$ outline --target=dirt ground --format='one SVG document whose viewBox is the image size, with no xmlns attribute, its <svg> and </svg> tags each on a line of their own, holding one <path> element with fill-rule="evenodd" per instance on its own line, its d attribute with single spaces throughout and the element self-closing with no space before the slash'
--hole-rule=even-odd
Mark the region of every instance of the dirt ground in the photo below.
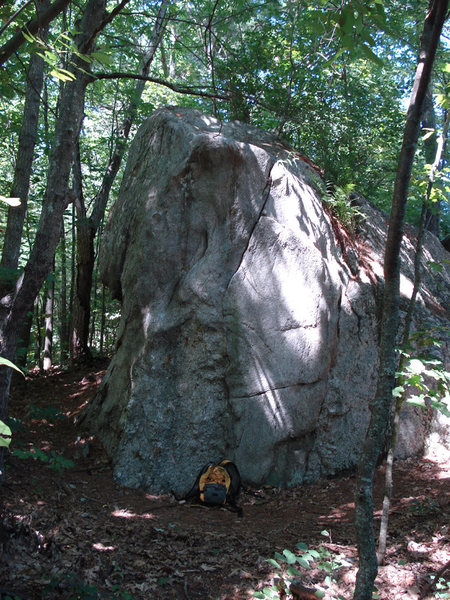
<svg viewBox="0 0 450 600">
<path fill-rule="evenodd" d="M 11 391 L 10 414 L 21 421 L 22 429 L 14 432 L 11 450 L 22 451 L 28 458 L 12 455 L 7 460 L 6 481 L 1 491 L 0 548 L 0 599 L 13 598 L 24 600 L 71 599 L 243 600 L 252 598 L 255 591 L 280 582 L 279 575 L 267 559 L 288 549 L 300 556 L 296 544 L 301 542 L 321 553 L 320 565 L 316 561 L 308 571 L 298 563 L 303 585 L 324 592 L 326 599 L 352 599 L 357 566 L 353 524 L 353 475 L 287 490 L 271 488 L 245 490 L 240 500 L 245 515 L 240 520 L 234 512 L 191 504 L 178 504 L 171 496 L 151 496 L 142 490 L 124 489 L 114 482 L 110 463 L 98 441 L 87 432 L 85 423 L 76 425 L 78 415 L 95 392 L 106 366 L 98 363 L 92 367 L 32 375 L 25 381 L 16 381 Z M 387 564 L 379 569 L 376 597 L 386 600 L 450 597 L 450 463 L 411 458 L 395 464 L 394 495 L 390 520 Z M 375 479 L 375 503 L 377 519 L 380 513 L 384 471 L 380 466 Z M 275 596 L 290 600 L 290 593 Z M 69 468 L 64 458 L 74 461 Z M 29 458 L 31 448 L 37 458 Z"/>
</svg>

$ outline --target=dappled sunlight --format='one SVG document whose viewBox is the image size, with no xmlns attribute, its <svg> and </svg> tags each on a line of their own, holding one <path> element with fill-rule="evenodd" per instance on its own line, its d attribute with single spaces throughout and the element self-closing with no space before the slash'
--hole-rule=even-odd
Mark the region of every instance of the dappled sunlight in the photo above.
<svg viewBox="0 0 450 600">
<path fill-rule="evenodd" d="M 116 509 L 111 512 L 112 517 L 127 519 L 143 519 L 147 520 L 155 519 L 155 515 L 151 513 L 143 513 L 139 514 L 128 509 Z"/>
<path fill-rule="evenodd" d="M 353 522 L 355 506 L 354 501 L 349 503 L 343 504 L 337 507 L 331 507 L 329 513 L 319 516 L 321 523 L 325 524 L 335 522 L 344 523 Z"/>
<path fill-rule="evenodd" d="M 115 546 L 108 545 L 104 545 L 104 544 L 100 542 L 97 542 L 92 544 L 93 549 L 96 550 L 103 552 L 109 552 L 117 550 Z"/>
</svg>

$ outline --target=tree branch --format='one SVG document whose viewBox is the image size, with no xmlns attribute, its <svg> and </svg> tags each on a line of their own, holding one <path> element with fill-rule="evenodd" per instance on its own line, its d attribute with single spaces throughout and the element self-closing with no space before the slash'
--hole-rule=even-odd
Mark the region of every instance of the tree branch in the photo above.
<svg viewBox="0 0 450 600">
<path fill-rule="evenodd" d="M 113 72 L 111 73 L 106 73 L 92 74 L 91 82 L 96 80 L 113 79 L 134 79 L 146 81 L 166 87 L 178 93 L 191 95 L 201 97 L 218 99 L 223 100 L 230 100 L 228 95 L 205 91 L 202 90 L 197 87 L 182 85 L 183 84 L 172 83 L 162 79 L 139 74 L 120 72 Z"/>
<path fill-rule="evenodd" d="M 9 58 L 25 41 L 24 32 L 28 32 L 33 35 L 38 32 L 40 28 L 44 27 L 50 23 L 55 17 L 67 7 L 71 0 L 55 0 L 55 2 L 45 11 L 38 17 L 30 21 L 24 26 L 6 43 L 0 48 L 0 65 L 4 64 Z"/>
</svg>

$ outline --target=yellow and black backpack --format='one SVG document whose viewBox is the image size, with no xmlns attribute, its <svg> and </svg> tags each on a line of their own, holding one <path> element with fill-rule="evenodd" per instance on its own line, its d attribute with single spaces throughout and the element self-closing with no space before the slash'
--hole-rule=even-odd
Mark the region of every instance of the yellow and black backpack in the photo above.
<svg viewBox="0 0 450 600">
<path fill-rule="evenodd" d="M 242 487 L 241 477 L 237 467 L 231 460 L 223 460 L 219 463 L 208 463 L 201 469 L 193 486 L 183 500 L 195 499 L 200 502 L 209 506 L 222 505 L 233 510 L 238 513 L 238 516 L 242 516 L 242 509 L 237 506 L 236 502 Z"/>
</svg>

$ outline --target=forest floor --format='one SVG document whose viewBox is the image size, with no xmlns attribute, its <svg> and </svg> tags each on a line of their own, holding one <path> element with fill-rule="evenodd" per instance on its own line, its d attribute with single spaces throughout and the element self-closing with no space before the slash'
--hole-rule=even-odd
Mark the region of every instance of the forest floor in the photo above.
<svg viewBox="0 0 450 600">
<path fill-rule="evenodd" d="M 22 430 L 14 432 L 11 449 L 22 450 L 26 456 L 41 449 L 41 459 L 9 456 L 0 505 L 0 598 L 86 600 L 113 598 L 128 600 L 243 600 L 252 598 L 255 591 L 274 584 L 279 574 L 267 560 L 287 548 L 299 556 L 298 541 L 320 552 L 321 560 L 308 570 L 298 564 L 304 586 L 325 591 L 325 599 L 351 599 L 356 575 L 356 556 L 353 516 L 354 474 L 284 491 L 270 487 L 244 491 L 240 500 L 244 513 L 242 520 L 233 512 L 186 503 L 179 505 L 171 496 L 152 496 L 141 490 L 125 489 L 114 482 L 111 465 L 99 442 L 87 432 L 86 423 L 76 424 L 80 412 L 95 392 L 105 371 L 105 364 L 98 363 L 92 367 L 32 375 L 24 381 L 16 381 L 11 391 L 10 414 L 21 421 Z M 395 463 L 394 492 L 389 530 L 387 563 L 381 567 L 376 581 L 377 597 L 382 600 L 443 598 L 450 578 L 450 462 L 420 459 L 411 459 Z M 375 510 L 379 520 L 383 485 L 383 467 L 378 468 L 375 481 Z M 61 456 L 74 461 L 74 466 L 67 468 Z M 275 596 L 289 600 L 290 594 Z M 437 587 L 429 585 L 437 578 Z"/>
</svg>

